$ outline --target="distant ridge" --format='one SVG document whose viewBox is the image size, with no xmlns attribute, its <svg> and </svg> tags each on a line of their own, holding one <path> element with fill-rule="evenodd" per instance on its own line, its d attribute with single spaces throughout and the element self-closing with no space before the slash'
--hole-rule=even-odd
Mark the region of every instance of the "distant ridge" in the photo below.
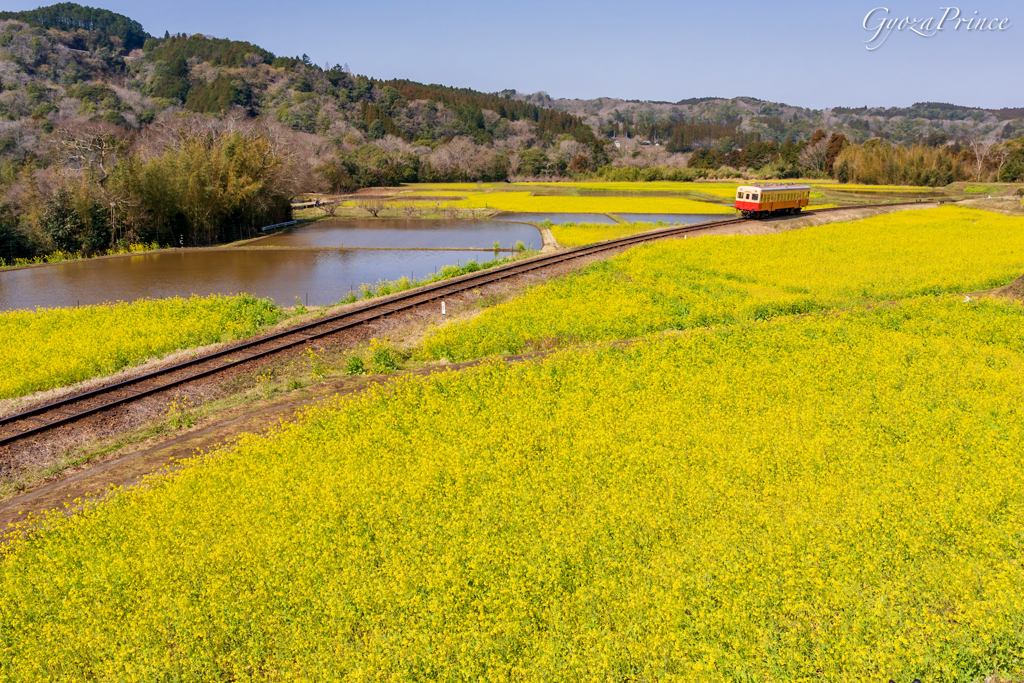
<svg viewBox="0 0 1024 683">
<path fill-rule="evenodd" d="M 15 19 L 36 26 L 48 29 L 52 28 L 67 31 L 82 30 L 101 33 L 109 38 L 116 38 L 120 43 L 119 47 L 126 51 L 141 48 L 147 39 L 153 37 L 139 23 L 126 16 L 103 9 L 98 9 L 67 2 L 32 10 L 0 12 L 0 20 Z"/>
</svg>

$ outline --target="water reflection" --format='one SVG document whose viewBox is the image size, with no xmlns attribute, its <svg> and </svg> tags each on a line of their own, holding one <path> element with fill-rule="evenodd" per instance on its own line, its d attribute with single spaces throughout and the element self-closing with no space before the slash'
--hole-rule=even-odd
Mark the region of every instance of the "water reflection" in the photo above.
<svg viewBox="0 0 1024 683">
<path fill-rule="evenodd" d="M 513 212 L 505 212 L 497 215 L 496 219 L 507 221 L 517 220 L 538 223 L 549 221 L 553 224 L 580 223 L 615 224 L 615 220 L 604 214 L 596 213 L 543 213 Z"/>
<path fill-rule="evenodd" d="M 627 214 L 618 214 L 622 219 L 632 222 L 654 223 L 661 222 L 671 224 L 688 224 L 697 223 L 714 220 L 719 220 L 731 217 L 731 216 L 719 214 L 657 214 L 629 213 Z"/>
<path fill-rule="evenodd" d="M 529 248 L 539 249 L 543 242 L 537 229 L 527 224 L 496 221 L 389 219 L 326 219 L 279 234 L 262 238 L 250 243 L 254 246 L 381 248 L 491 248 L 496 241 L 503 248 L 511 248 L 520 241 Z"/>
<path fill-rule="evenodd" d="M 465 264 L 468 260 L 485 261 L 494 258 L 493 253 L 468 251 L 390 250 L 372 251 L 244 249 L 209 249 L 160 252 L 114 258 L 86 260 L 0 272 L 0 306 L 2 310 L 83 305 L 112 301 L 175 296 L 246 293 L 270 298 L 282 305 L 292 305 L 297 297 L 305 301 L 307 293 L 311 306 L 335 303 L 361 284 L 404 277 L 423 278 L 446 265 Z"/>
</svg>

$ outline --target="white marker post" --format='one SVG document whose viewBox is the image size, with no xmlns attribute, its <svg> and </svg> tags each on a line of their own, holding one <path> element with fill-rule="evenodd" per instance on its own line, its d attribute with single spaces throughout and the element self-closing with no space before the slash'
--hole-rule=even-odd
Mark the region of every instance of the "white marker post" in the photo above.
<svg viewBox="0 0 1024 683">
<path fill-rule="evenodd" d="M 441 303 L 441 312 L 442 316 L 446 315 L 446 310 L 445 303 L 443 300 Z"/>
</svg>

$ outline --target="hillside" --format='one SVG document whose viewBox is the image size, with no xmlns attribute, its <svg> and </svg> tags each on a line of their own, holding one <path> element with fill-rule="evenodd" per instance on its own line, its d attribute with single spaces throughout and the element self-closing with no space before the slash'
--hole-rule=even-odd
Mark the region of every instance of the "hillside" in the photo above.
<svg viewBox="0 0 1024 683">
<path fill-rule="evenodd" d="M 0 13 L 0 146 L 7 178 L 27 159 L 47 159 L 60 131 L 103 122 L 136 133 L 190 111 L 216 118 L 266 119 L 296 133 L 315 135 L 320 143 L 334 143 L 343 151 L 357 151 L 364 143 L 394 136 L 389 160 L 379 164 L 366 149 L 353 166 L 365 175 L 353 184 L 395 183 L 419 172 L 419 160 L 444 142 L 465 137 L 473 160 L 435 158 L 427 179 L 459 179 L 459 170 L 471 168 L 496 178 L 507 174 L 492 152 L 573 140 L 583 145 L 594 144 L 593 132 L 576 117 L 503 96 L 406 81 L 382 81 L 351 73 L 340 64 L 325 70 L 305 57 L 280 57 L 251 43 L 193 34 L 154 38 L 128 17 L 66 3 L 41 10 Z"/>
<path fill-rule="evenodd" d="M 853 141 L 860 142 L 876 137 L 898 144 L 946 144 L 968 135 L 979 135 L 994 143 L 1018 137 L 1024 132 L 1024 108 L 994 110 L 940 103 L 919 103 L 903 108 L 849 108 L 839 107 L 817 110 L 745 97 L 727 99 L 711 97 L 686 99 L 678 102 L 638 101 L 604 97 L 590 100 L 552 98 L 545 92 L 529 95 L 516 93 L 516 99 L 577 116 L 586 121 L 601 135 L 626 135 L 653 138 L 670 143 L 675 128 L 688 124 L 713 124 L 734 128 L 738 134 L 748 135 L 755 134 L 765 141 L 807 140 L 819 128 L 844 134 Z"/>
<path fill-rule="evenodd" d="M 353 74 L 346 66 L 320 67 L 304 55 L 285 58 L 249 42 L 194 34 L 151 36 L 136 20 L 108 11 L 64 3 L 34 10 L 0 13 L 0 257 L 6 261 L 55 253 L 94 254 L 136 243 L 202 245 L 249 237 L 258 227 L 290 219 L 290 199 L 303 193 L 336 193 L 415 182 L 500 181 L 523 179 L 689 180 L 711 177 L 831 177 L 842 182 L 941 186 L 956 181 L 996 179 L 1011 182 L 1024 177 L 1024 138 L 992 144 L 1019 133 L 1021 110 L 988 111 L 948 105 L 919 105 L 903 110 L 809 110 L 750 99 L 699 98 L 675 103 L 554 100 L 543 94 L 524 97 L 511 90 L 494 93 Z"/>
</svg>

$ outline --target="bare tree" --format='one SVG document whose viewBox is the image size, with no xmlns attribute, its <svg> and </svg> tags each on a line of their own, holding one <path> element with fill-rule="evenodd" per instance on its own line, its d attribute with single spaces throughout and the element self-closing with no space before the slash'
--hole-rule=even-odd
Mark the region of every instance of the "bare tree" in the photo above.
<svg viewBox="0 0 1024 683">
<path fill-rule="evenodd" d="M 563 140 L 558 147 L 557 156 L 568 164 L 580 154 L 587 156 L 589 151 L 587 146 L 575 140 Z"/>
<path fill-rule="evenodd" d="M 417 149 L 404 140 L 395 136 L 389 134 L 374 143 L 380 149 L 385 152 L 385 156 L 389 163 L 396 164 L 401 164 L 405 155 L 414 155 Z"/>
<path fill-rule="evenodd" d="M 1001 175 L 1001 171 L 1012 151 L 1010 147 L 1005 143 L 993 145 L 990 151 L 990 155 L 997 163 L 995 180 L 999 181 Z"/>
<path fill-rule="evenodd" d="M 461 171 L 466 172 L 470 170 L 471 164 L 476 152 L 476 146 L 472 139 L 464 136 L 457 136 L 447 143 L 440 146 L 430 154 L 429 159 L 431 166 L 438 171 L 445 174 Z"/>
<path fill-rule="evenodd" d="M 520 165 L 521 159 L 519 152 L 514 149 L 510 149 L 507 153 L 509 172 L 512 176 L 516 174 Z"/>
<path fill-rule="evenodd" d="M 485 124 L 489 129 L 496 123 L 500 120 L 501 116 L 496 112 L 492 110 L 487 109 L 483 109 L 482 114 Z"/>
<path fill-rule="evenodd" d="M 827 159 L 827 152 L 828 144 L 827 139 L 823 139 L 812 145 L 808 145 L 800 152 L 799 159 L 799 165 L 805 169 L 820 172 L 824 172 Z"/>
<path fill-rule="evenodd" d="M 987 142 L 979 134 L 971 133 L 968 138 L 968 142 L 973 154 L 975 163 L 975 180 L 979 181 L 991 148 L 991 143 Z"/>
<path fill-rule="evenodd" d="M 392 203 L 381 197 L 373 197 L 368 199 L 356 200 L 355 203 L 356 207 L 365 210 L 370 213 L 373 217 L 377 217 L 379 213 L 390 208 Z"/>
<path fill-rule="evenodd" d="M 324 213 L 328 217 L 334 217 L 338 210 L 340 203 L 336 200 L 321 200 L 321 203 L 316 208 Z"/>
<path fill-rule="evenodd" d="M 73 168 L 81 169 L 83 173 L 90 172 L 102 186 L 110 172 L 130 146 L 122 128 L 101 122 L 89 123 L 60 129 L 57 139 L 57 147 L 58 155 L 62 162 Z"/>
</svg>

